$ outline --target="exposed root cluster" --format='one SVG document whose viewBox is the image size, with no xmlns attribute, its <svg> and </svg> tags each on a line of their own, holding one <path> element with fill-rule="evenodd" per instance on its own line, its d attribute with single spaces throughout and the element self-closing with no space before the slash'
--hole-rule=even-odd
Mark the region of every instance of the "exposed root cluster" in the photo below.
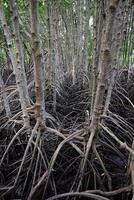
<svg viewBox="0 0 134 200">
<path fill-rule="evenodd" d="M 130 153 L 133 154 L 131 147 L 134 134 L 134 125 L 133 121 L 134 107 L 134 98 L 131 85 L 132 79 L 128 84 L 122 75 L 117 78 L 112 94 L 111 103 L 107 115 L 102 117 L 103 121 L 100 125 L 100 129 L 94 140 L 92 141 L 89 153 L 85 160 L 85 153 L 87 149 L 88 134 L 87 131 L 88 125 L 86 119 L 86 111 L 89 110 L 91 98 L 89 88 L 89 83 L 83 84 L 72 84 L 71 76 L 66 77 L 62 84 L 59 84 L 57 92 L 57 102 L 56 113 L 52 109 L 52 92 L 51 88 L 47 87 L 46 97 L 47 118 L 46 127 L 39 126 L 38 122 L 35 122 L 32 106 L 29 110 L 31 129 L 30 134 L 26 134 L 27 130 L 22 125 L 21 119 L 22 115 L 19 105 L 13 104 L 14 115 L 11 119 L 7 119 L 3 109 L 1 117 L 0 158 L 0 198 L 4 200 L 9 199 L 45 199 L 50 200 L 62 198 L 63 199 L 88 199 L 112 199 L 131 199 L 131 193 L 130 168 L 129 170 Z M 30 100 L 34 103 L 34 93 L 33 93 Z M 13 95 L 12 101 L 16 98 Z M 10 89 L 10 94 L 12 93 Z"/>
</svg>

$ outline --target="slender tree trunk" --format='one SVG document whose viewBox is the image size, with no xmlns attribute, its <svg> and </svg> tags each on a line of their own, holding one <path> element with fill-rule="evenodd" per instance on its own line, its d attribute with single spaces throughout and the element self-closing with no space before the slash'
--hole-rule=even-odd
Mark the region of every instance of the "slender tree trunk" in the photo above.
<svg viewBox="0 0 134 200">
<path fill-rule="evenodd" d="M 42 75 L 42 55 L 39 38 L 39 34 L 38 9 L 38 1 L 36 0 L 31 0 L 31 29 L 32 45 L 32 49 L 34 65 L 34 72 L 35 88 L 36 104 L 35 102 L 36 110 L 36 119 L 43 122 L 43 121 L 45 118 L 45 109 L 44 100 L 44 96 L 42 96 L 43 92 Z"/>
<path fill-rule="evenodd" d="M 81 61 L 82 47 L 83 41 L 82 43 L 83 37 L 83 16 L 82 11 L 83 13 L 83 8 L 82 1 L 80 0 L 78 0 L 77 7 L 78 5 L 78 24 L 77 28 L 78 36 L 78 45 L 77 50 L 78 48 L 77 53 L 77 72 L 75 73 L 79 73 L 81 69 L 80 70 Z"/>
<path fill-rule="evenodd" d="M 98 83 L 95 100 L 90 127 L 90 132 L 95 132 L 99 124 L 101 113 L 102 115 L 103 109 L 103 103 L 104 95 L 107 83 L 107 80 L 110 72 L 111 66 L 112 57 L 111 52 L 112 40 L 114 24 L 114 20 L 116 20 L 116 10 L 119 3 L 119 0 L 113 1 L 115 0 L 108 0 L 106 4 L 106 14 L 105 25 L 103 29 L 103 33 L 102 38 L 100 55 L 99 64 L 99 68 Z"/>
<path fill-rule="evenodd" d="M 57 21 L 56 16 L 56 3 L 57 2 L 53 1 L 51 3 L 51 58 L 52 74 L 53 90 L 53 110 L 55 113 L 56 109 L 56 97 L 57 99 L 56 95 L 57 81 L 57 69 L 58 65 L 57 52 L 56 46 L 57 48 L 56 33 L 56 19 Z"/>
<path fill-rule="evenodd" d="M 6 41 L 8 48 L 10 58 L 13 66 L 14 72 L 16 79 L 16 83 L 18 88 L 20 99 L 21 106 L 23 114 L 24 124 L 27 127 L 29 127 L 29 116 L 27 110 L 27 104 L 25 98 L 25 89 L 23 84 L 24 82 L 23 77 L 25 76 L 22 76 L 22 71 L 20 61 L 18 56 L 18 59 L 15 58 L 12 45 L 12 41 L 10 35 L 10 34 L 5 18 L 2 5 L 1 0 L 0 2 L 0 19 L 2 23 L 2 25 L 4 32 L 4 36 L 5 34 Z"/>
<path fill-rule="evenodd" d="M 72 60 L 72 56 L 71 51 L 72 53 L 71 46 L 71 42 L 69 32 L 71 31 L 70 28 L 70 19 L 69 21 L 68 16 L 66 12 L 64 11 L 63 13 L 61 10 L 61 13 L 62 19 L 64 23 L 64 28 L 65 26 L 64 30 L 65 38 L 65 43 L 64 47 L 65 57 L 64 55 L 65 59 L 66 70 L 67 69 L 66 71 L 69 72 L 71 72 L 70 68 L 71 66 Z"/>
<path fill-rule="evenodd" d="M 101 42 L 101 38 L 103 26 L 103 18 L 102 13 L 104 9 L 104 4 L 103 6 L 102 2 L 95 0 L 94 3 L 94 10 L 93 27 L 93 57 L 92 74 L 92 95 L 90 111 L 90 118 L 92 115 L 92 113 L 94 105 L 95 97 L 96 95 L 97 83 L 98 67 L 100 51 Z"/>
<path fill-rule="evenodd" d="M 11 14 L 12 16 L 13 22 L 14 36 L 16 44 L 16 55 L 17 61 L 21 67 L 21 73 L 23 84 L 24 90 L 23 88 L 24 92 L 24 96 L 25 96 L 24 98 L 26 102 L 27 106 L 31 104 L 30 103 L 28 91 L 26 76 L 24 65 L 24 58 L 23 47 L 21 39 L 20 32 L 18 16 L 17 8 L 15 2 L 15 0 L 10 0 L 9 2 Z"/>
<path fill-rule="evenodd" d="M 7 98 L 7 95 L 5 91 L 5 88 L 3 80 L 1 73 L 0 71 L 0 84 L 2 93 L 2 97 L 4 102 L 4 106 L 6 113 L 6 115 L 9 119 L 11 116 L 11 112 L 9 102 Z"/>
<path fill-rule="evenodd" d="M 42 118 L 43 122 L 46 122 L 46 112 L 45 103 L 45 99 L 46 91 L 45 93 L 46 83 L 46 65 L 45 58 L 45 54 L 43 50 L 43 47 L 41 53 L 42 54 L 41 65 L 41 91 L 42 89 L 41 96 L 41 108 Z M 41 46 L 42 48 L 42 44 L 41 42 Z"/>
<path fill-rule="evenodd" d="M 86 0 L 86 14 L 84 28 L 84 34 L 83 32 L 84 41 L 82 53 L 82 56 L 80 64 L 82 72 L 85 73 L 86 73 L 86 67 L 88 62 L 87 51 L 88 37 L 89 24 L 90 16 L 90 0 Z"/>
<path fill-rule="evenodd" d="M 45 0 L 44 3 L 45 1 L 46 8 L 47 22 L 47 31 L 48 43 L 47 47 L 48 45 L 48 79 L 51 83 L 52 79 L 52 73 L 51 58 L 51 5 L 49 0 Z"/>
<path fill-rule="evenodd" d="M 63 65 L 64 61 L 62 59 L 62 48 L 61 44 L 62 45 L 61 41 L 60 30 L 60 20 L 59 9 L 59 5 L 57 1 L 56 4 L 55 12 L 56 18 L 55 16 L 56 20 L 55 25 L 56 37 L 56 41 L 57 55 L 56 53 L 57 59 L 57 64 L 58 70 L 59 80 L 62 80 L 64 73 L 63 69 Z"/>
</svg>

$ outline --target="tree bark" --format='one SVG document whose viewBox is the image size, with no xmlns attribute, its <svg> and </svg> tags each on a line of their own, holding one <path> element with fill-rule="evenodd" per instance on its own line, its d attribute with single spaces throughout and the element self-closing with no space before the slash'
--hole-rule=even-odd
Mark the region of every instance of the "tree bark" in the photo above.
<svg viewBox="0 0 134 200">
<path fill-rule="evenodd" d="M 6 115 L 9 119 L 11 116 L 11 112 L 9 102 L 7 98 L 7 95 L 5 89 L 4 82 L 0 71 L 0 84 L 2 93 L 2 97 L 4 102 L 4 106 L 6 113 Z"/>
<path fill-rule="evenodd" d="M 25 91 L 24 93 L 25 97 L 24 98 L 26 102 L 27 106 L 30 105 L 29 95 L 28 90 L 26 76 L 24 65 L 24 58 L 23 47 L 20 34 L 19 22 L 17 8 L 15 2 L 15 0 L 10 0 L 9 2 L 10 10 L 11 12 L 14 32 L 13 34 L 15 39 L 16 45 L 16 53 L 17 63 L 18 61 L 21 67 L 21 74 L 23 83 L 24 91 Z"/>
<path fill-rule="evenodd" d="M 24 81 L 24 79 L 23 81 L 24 76 L 22 76 L 22 70 L 19 58 L 17 60 L 16 57 L 14 55 L 12 44 L 12 42 L 10 34 L 9 29 L 6 22 L 3 9 L 1 0 L 0 2 L 0 19 L 2 23 L 2 25 L 4 32 L 4 36 L 5 34 L 6 41 L 8 48 L 10 58 L 12 63 L 17 85 L 19 93 L 21 106 L 23 114 L 24 126 L 29 127 L 29 116 L 27 110 L 27 105 L 25 97 L 26 97 L 25 92 L 26 91 L 24 85 L 23 86 Z"/>
<path fill-rule="evenodd" d="M 105 25 L 103 29 L 102 41 L 101 44 L 99 64 L 99 71 L 97 88 L 94 106 L 92 116 L 90 127 L 90 132 L 95 132 L 98 127 L 101 115 L 103 111 L 103 105 L 104 95 L 107 83 L 107 80 L 110 72 L 111 66 L 112 57 L 111 53 L 113 30 L 114 26 L 114 22 L 116 14 L 116 10 L 119 3 L 119 0 L 113 1 L 115 0 L 108 0 L 106 6 L 106 14 Z"/>
<path fill-rule="evenodd" d="M 38 1 L 36 0 L 31 0 L 31 31 L 32 45 L 32 49 L 34 65 L 34 71 L 35 89 L 36 102 L 35 105 L 36 108 L 35 113 L 36 119 L 39 120 L 44 123 L 45 115 L 45 109 L 44 100 L 44 96 L 42 96 L 43 92 L 42 74 L 42 55 L 39 38 L 39 34 L 38 9 Z"/>
</svg>

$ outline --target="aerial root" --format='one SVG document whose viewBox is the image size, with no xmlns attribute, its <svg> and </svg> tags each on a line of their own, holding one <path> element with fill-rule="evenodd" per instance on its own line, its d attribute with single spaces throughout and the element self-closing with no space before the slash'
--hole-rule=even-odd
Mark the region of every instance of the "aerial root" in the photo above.
<svg viewBox="0 0 134 200">
<path fill-rule="evenodd" d="M 125 187 L 115 190 L 107 192 L 99 190 L 91 190 L 83 192 L 73 192 L 67 193 L 56 195 L 47 199 L 48 200 L 53 200 L 69 196 L 80 196 L 87 197 L 98 200 L 108 200 L 110 199 L 106 198 L 107 197 L 115 196 L 115 195 L 125 192 L 131 192 L 132 188 L 132 185 L 128 185 L 130 186 Z M 102 195 L 102 196 L 98 196 L 101 195 Z M 104 196 L 105 196 L 104 198 L 103 196 Z"/>
<path fill-rule="evenodd" d="M 62 139 L 66 139 L 68 137 L 66 137 L 60 132 L 55 129 L 48 127 L 47 126 L 45 132 L 53 133 L 62 138 Z M 84 153 L 82 152 L 78 146 L 71 141 L 69 141 L 69 144 L 79 153 L 81 157 L 84 157 Z M 82 129 L 77 132 L 81 132 L 81 133 L 85 130 Z"/>
<path fill-rule="evenodd" d="M 14 136 L 8 145 L 6 149 L 2 158 L 1 157 L 0 166 L 1 168 L 1 164 L 2 165 L 5 158 L 5 157 L 9 151 L 10 149 L 10 148 L 14 142 L 15 140 L 19 135 L 21 133 L 25 130 L 26 127 L 23 126 Z"/>
<path fill-rule="evenodd" d="M 93 141 L 93 139 L 95 134 L 96 133 L 92 132 L 91 133 L 88 140 L 85 153 L 85 157 L 83 158 L 83 162 L 81 166 L 82 166 L 80 170 L 80 180 L 78 184 L 77 190 L 78 192 L 81 186 L 84 174 L 86 163 L 88 159 L 89 152 L 91 148 Z"/>
<path fill-rule="evenodd" d="M 112 191 L 112 182 L 111 177 L 108 172 L 99 154 L 96 148 L 96 146 L 97 145 L 93 144 L 93 150 L 97 158 L 101 165 L 103 170 L 104 170 L 105 175 L 107 176 L 108 184 L 109 191 Z"/>
<path fill-rule="evenodd" d="M 109 134 L 120 146 L 120 148 L 123 148 L 130 152 L 133 156 L 134 154 L 134 150 L 128 146 L 125 142 L 122 142 L 117 136 L 116 137 L 114 133 L 112 133 L 112 131 L 107 127 L 103 124 L 99 123 L 101 124 L 99 124 L 101 128 Z"/>
<path fill-rule="evenodd" d="M 53 167 L 55 163 L 57 157 L 61 149 L 65 144 L 69 142 L 77 136 L 82 134 L 83 131 L 79 130 L 81 131 L 76 131 L 76 132 L 70 135 L 59 144 L 53 155 L 51 159 L 50 164 L 48 168 L 48 171 L 45 185 L 43 197 L 45 193 L 45 192 L 47 188 L 48 183 L 50 178 L 50 176 L 53 170 Z"/>
</svg>

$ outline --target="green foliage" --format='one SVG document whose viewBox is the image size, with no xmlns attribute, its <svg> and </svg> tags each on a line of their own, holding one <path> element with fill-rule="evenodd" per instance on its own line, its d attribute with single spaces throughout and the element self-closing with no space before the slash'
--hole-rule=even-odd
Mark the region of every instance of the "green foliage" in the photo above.
<svg viewBox="0 0 134 200">
<path fill-rule="evenodd" d="M 94 14 L 94 0 L 90 0 L 90 16 L 93 16 Z"/>
<path fill-rule="evenodd" d="M 65 9 L 69 8 L 72 2 L 71 0 L 61 0 L 59 1 L 60 5 L 61 5 L 65 8 L 67 8 Z"/>
<path fill-rule="evenodd" d="M 0 62 L 4 62 L 6 60 L 6 56 L 5 52 L 3 48 L 0 48 Z"/>
<path fill-rule="evenodd" d="M 88 43 L 87 47 L 88 57 L 89 63 L 92 63 L 93 53 L 93 30 L 90 28 L 88 31 Z"/>
<path fill-rule="evenodd" d="M 7 24 L 10 24 L 11 22 L 11 18 L 9 5 L 7 0 L 3 0 L 3 7 L 6 20 L 7 20 Z"/>
<path fill-rule="evenodd" d="M 44 17 L 46 12 L 46 6 L 44 2 L 45 1 L 40 0 L 38 4 L 39 8 L 39 12 L 40 16 Z"/>
</svg>

